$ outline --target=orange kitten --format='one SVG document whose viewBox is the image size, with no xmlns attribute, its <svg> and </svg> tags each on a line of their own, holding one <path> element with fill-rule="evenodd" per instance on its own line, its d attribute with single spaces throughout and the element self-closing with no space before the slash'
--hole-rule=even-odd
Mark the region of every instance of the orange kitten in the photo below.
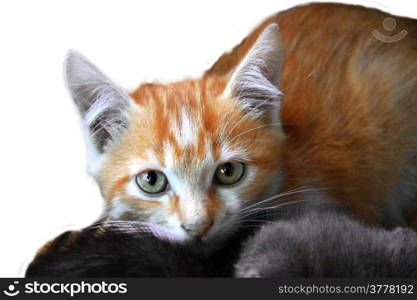
<svg viewBox="0 0 417 300">
<path fill-rule="evenodd" d="M 338 4 L 312 4 L 291 9 L 269 18 L 257 28 L 231 52 L 222 56 L 202 78 L 169 84 L 143 84 L 130 95 L 114 84 L 80 55 L 74 52 L 68 54 L 66 65 L 67 84 L 82 116 L 88 144 L 90 171 L 99 184 L 107 204 L 106 215 L 113 219 L 141 220 L 158 225 L 169 234 L 181 240 L 226 236 L 237 228 L 246 212 L 253 213 L 263 205 L 272 209 L 281 204 L 280 195 L 307 186 L 314 192 L 346 204 L 358 216 L 370 222 L 392 225 L 409 223 L 416 209 L 417 181 L 417 115 L 416 105 L 417 85 L 416 42 L 417 24 L 414 20 L 397 17 L 398 25 L 409 33 L 399 41 L 390 44 L 377 39 L 371 33 L 388 15 L 376 10 Z M 290 200 L 297 200 L 296 193 Z"/>
</svg>

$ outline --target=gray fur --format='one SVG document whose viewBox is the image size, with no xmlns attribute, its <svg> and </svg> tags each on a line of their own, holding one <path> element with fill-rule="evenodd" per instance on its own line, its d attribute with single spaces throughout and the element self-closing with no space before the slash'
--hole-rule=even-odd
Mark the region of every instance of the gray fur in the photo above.
<svg viewBox="0 0 417 300">
<path fill-rule="evenodd" d="M 370 227 L 337 210 L 325 208 L 317 208 L 290 219 L 278 221 L 273 224 L 264 225 L 261 230 L 246 242 L 236 267 L 236 277 L 413 277 L 417 276 L 417 233 L 411 229 L 403 228 L 398 228 L 391 231 L 382 228 Z"/>
</svg>

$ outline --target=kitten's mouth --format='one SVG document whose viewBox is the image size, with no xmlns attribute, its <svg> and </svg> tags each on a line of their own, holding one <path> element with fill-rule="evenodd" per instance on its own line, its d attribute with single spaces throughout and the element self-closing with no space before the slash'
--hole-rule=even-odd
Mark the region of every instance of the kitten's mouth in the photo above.
<svg viewBox="0 0 417 300">
<path fill-rule="evenodd" d="M 226 240 L 235 232 L 234 227 L 228 222 L 223 222 L 220 224 L 214 225 L 205 235 L 201 236 L 196 236 L 190 235 L 180 230 L 149 222 L 140 222 L 142 227 L 146 227 L 148 232 L 150 232 L 159 239 L 174 243 L 189 244 L 206 249 L 213 248 L 213 246 L 217 246 L 222 244 Z M 221 225 L 222 230 L 219 231 L 219 226 Z"/>
<path fill-rule="evenodd" d="M 159 225 L 149 223 L 148 227 L 150 230 L 157 238 L 171 242 L 192 245 L 210 251 L 213 247 L 221 243 L 225 238 L 224 236 L 220 237 L 217 233 L 211 232 L 201 237 L 191 236 L 185 233 L 182 234 Z"/>
</svg>

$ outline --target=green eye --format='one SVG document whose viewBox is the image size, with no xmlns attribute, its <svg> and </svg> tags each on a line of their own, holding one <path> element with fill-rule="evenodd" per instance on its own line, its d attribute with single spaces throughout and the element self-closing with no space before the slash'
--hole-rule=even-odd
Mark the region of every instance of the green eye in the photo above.
<svg viewBox="0 0 417 300">
<path fill-rule="evenodd" d="M 166 188 L 168 183 L 168 181 L 166 177 L 162 172 L 153 170 L 149 170 L 151 171 L 146 171 L 137 175 L 136 178 L 136 182 L 140 189 L 145 192 L 151 194 L 155 194 L 163 192 Z"/>
<path fill-rule="evenodd" d="M 243 163 L 239 162 L 227 162 L 227 163 L 220 165 L 216 170 L 214 179 L 217 184 L 229 185 L 233 184 L 237 182 L 241 179 L 243 175 L 245 170 L 245 166 Z"/>
</svg>

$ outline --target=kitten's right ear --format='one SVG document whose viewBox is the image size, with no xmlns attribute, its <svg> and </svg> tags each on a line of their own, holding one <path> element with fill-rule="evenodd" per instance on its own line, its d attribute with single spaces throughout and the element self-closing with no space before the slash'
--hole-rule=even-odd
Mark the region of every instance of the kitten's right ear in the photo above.
<svg viewBox="0 0 417 300">
<path fill-rule="evenodd" d="M 230 97 L 235 98 L 245 111 L 254 116 L 265 119 L 269 122 L 272 120 L 276 121 L 280 120 L 279 112 L 282 93 L 279 89 L 280 75 L 283 64 L 284 50 L 280 32 L 278 25 L 274 23 L 267 26 L 260 34 L 254 44 L 238 65 L 231 76 L 224 92 L 224 96 L 228 98 Z"/>
<path fill-rule="evenodd" d="M 117 141 L 121 133 L 128 125 L 128 112 L 132 101 L 127 94 L 110 80 L 80 54 L 76 51 L 70 50 L 66 56 L 65 65 L 65 78 L 67 86 L 74 101 L 78 108 L 82 118 L 87 140 L 89 156 L 89 165 L 97 163 L 90 160 L 97 160 L 105 151 L 106 146 L 113 141 Z"/>
</svg>

